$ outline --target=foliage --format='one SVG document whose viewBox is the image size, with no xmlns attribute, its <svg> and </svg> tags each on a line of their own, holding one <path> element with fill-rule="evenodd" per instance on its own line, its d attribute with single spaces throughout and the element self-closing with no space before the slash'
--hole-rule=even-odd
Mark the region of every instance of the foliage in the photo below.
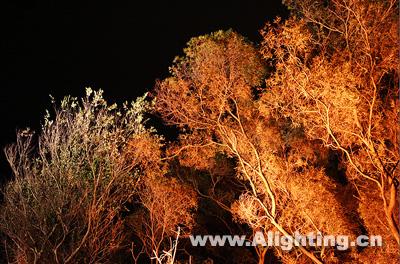
<svg viewBox="0 0 400 264">
<path fill-rule="evenodd" d="M 194 190 L 180 181 L 168 172 L 168 163 L 161 161 L 163 143 L 162 145 L 161 139 L 148 133 L 133 137 L 128 144 L 126 155 L 137 158 L 137 161 L 133 163 L 137 164 L 136 169 L 142 175 L 136 189 L 136 200 L 140 205 L 136 212 L 132 214 L 128 217 L 127 223 L 139 241 L 137 248 L 132 250 L 133 258 L 138 259 L 141 253 L 144 252 L 159 263 L 173 263 L 171 253 L 166 254 L 172 249 L 176 250 L 177 238 L 175 244 L 171 242 L 171 238 L 177 237 L 185 237 L 190 233 L 194 225 L 194 213 L 197 207 L 197 196 Z M 141 247 L 138 253 L 139 242 Z M 165 262 L 160 262 L 162 258 Z M 179 231 L 179 235 L 175 234 Z"/>
<path fill-rule="evenodd" d="M 275 25 L 268 24 L 262 32 L 264 39 L 261 50 L 264 58 L 276 68 L 273 76 L 267 80 L 268 89 L 261 98 L 263 106 L 275 115 L 290 118 L 294 124 L 303 127 L 308 138 L 321 140 L 325 146 L 343 153 L 343 165 L 346 166 L 348 179 L 355 185 L 360 202 L 359 212 L 369 233 L 386 234 L 386 254 L 390 256 L 398 252 L 399 236 L 398 207 L 398 181 L 399 145 L 398 141 L 399 129 L 398 122 L 399 112 L 398 65 L 398 1 L 351 1 L 330 1 L 324 6 L 323 1 L 290 1 L 297 11 L 300 18 L 294 17 L 283 23 L 278 20 Z M 367 205 L 375 204 L 378 199 L 381 205 L 368 210 L 362 209 Z M 384 223 L 378 223 L 378 219 L 385 219 Z"/>
<path fill-rule="evenodd" d="M 66 97 L 55 110 L 54 120 L 47 115 L 38 138 L 38 145 L 34 145 L 34 134 L 28 131 L 23 131 L 18 134 L 17 143 L 6 148 L 6 155 L 14 173 L 14 178 L 5 188 L 5 200 L 0 213 L 1 220 L 0 225 L 1 230 L 6 236 L 6 246 L 8 261 L 22 263 L 54 263 L 83 262 L 87 263 L 114 262 L 115 255 L 124 245 L 125 241 L 121 213 L 125 210 L 124 205 L 132 199 L 139 175 L 132 170 L 134 164 L 131 157 L 120 155 L 133 135 L 141 135 L 147 131 L 143 125 L 143 114 L 150 106 L 143 97 L 129 105 L 125 104 L 121 109 L 114 105 L 109 106 L 102 96 L 102 91 L 92 91 L 89 87 L 86 91 L 86 97 L 80 101 L 76 98 Z"/>
<path fill-rule="evenodd" d="M 185 56 L 177 59 L 171 69 L 171 75 L 156 86 L 156 109 L 166 123 L 180 127 L 182 132 L 178 143 L 170 147 L 170 155 L 179 159 L 182 165 L 194 167 L 201 170 L 209 170 L 217 153 L 221 153 L 235 160 L 237 177 L 248 182 L 247 189 L 235 203 L 220 205 L 229 208 L 238 221 L 246 223 L 255 230 L 279 230 L 283 235 L 292 234 L 295 230 L 305 233 L 312 231 L 328 234 L 346 234 L 353 237 L 358 234 L 377 232 L 385 237 L 386 245 L 383 249 L 388 260 L 393 258 L 398 247 L 397 175 L 399 158 L 398 139 L 398 45 L 396 1 L 319 1 L 290 1 L 294 15 L 284 23 L 277 19 L 274 24 L 269 24 L 261 31 L 263 38 L 260 52 L 236 32 L 220 32 L 192 39 L 185 50 Z M 315 263 L 361 259 L 364 253 L 348 252 L 343 254 L 327 248 L 299 248 L 298 252 L 286 253 L 277 249 L 276 254 L 285 260 L 307 257 Z M 343 186 L 329 176 L 327 154 L 330 150 L 342 155 L 340 164 L 346 171 L 346 177 L 352 186 Z M 370 203 L 380 198 L 381 204 L 372 212 L 364 209 L 364 203 Z M 260 53 L 270 71 L 266 76 L 264 63 L 260 58 Z M 385 224 L 376 222 L 383 217 L 387 220 Z M 349 197 L 348 192 L 352 192 L 350 201 L 340 197 Z M 350 203 L 357 203 L 349 213 Z M 261 87 L 265 76 L 266 88 Z"/>
<path fill-rule="evenodd" d="M 6 185 L 0 213 L 0 231 L 5 234 L 5 245 L 8 261 L 16 263 L 116 263 L 125 261 L 167 263 L 186 262 L 207 263 L 212 259 L 225 262 L 234 254 L 237 262 L 330 263 L 396 263 L 399 256 L 398 186 L 399 182 L 399 95 L 398 0 L 365 1 L 357 0 L 289 0 L 283 2 L 291 9 L 291 17 L 285 21 L 278 18 L 261 29 L 262 42 L 258 47 L 233 30 L 221 31 L 190 39 L 182 57 L 175 58 L 168 77 L 156 83 L 153 102 L 149 102 L 145 96 L 121 107 L 106 104 L 101 91 L 88 90 L 85 99 L 66 97 L 56 109 L 54 119 L 47 114 L 37 140 L 29 130 L 18 132 L 16 144 L 6 147 L 6 154 L 15 178 Z M 359 235 L 382 235 L 384 242 L 382 248 L 354 248 L 344 251 L 322 246 L 299 246 L 289 252 L 277 247 L 257 247 L 250 249 L 191 248 L 186 237 L 191 233 L 219 234 L 221 229 L 234 236 L 241 232 L 251 237 L 258 231 L 277 231 L 286 236 L 299 232 L 305 234 L 312 232 L 327 235 L 346 235 L 353 239 Z M 145 113 L 158 114 L 166 124 L 179 129 L 179 139 L 169 143 L 152 128 L 145 128 Z"/>
<path fill-rule="evenodd" d="M 302 139 L 301 130 L 290 128 L 285 118 L 276 118 L 261 111 L 259 102 L 252 92 L 262 83 L 264 67 L 255 48 L 236 33 L 226 32 L 223 40 L 212 35 L 189 42 L 191 52 L 171 68 L 173 76 L 161 82 L 157 88 L 157 97 L 156 108 L 167 122 L 182 127 L 186 131 L 181 137 L 180 146 L 171 147 L 177 153 L 182 163 L 192 165 L 200 169 L 211 168 L 210 158 L 220 152 L 236 160 L 236 169 L 238 178 L 248 181 L 248 191 L 242 194 L 239 200 L 232 205 L 231 213 L 255 230 L 267 230 L 276 229 L 286 235 L 296 231 L 307 233 L 313 230 L 336 234 L 353 232 L 346 226 L 347 220 L 341 213 L 341 207 L 330 190 L 331 183 L 322 170 L 316 170 L 317 164 L 297 164 L 292 161 L 312 160 L 313 155 L 294 150 L 296 146 L 296 137 Z M 303 213 L 304 207 L 309 207 L 311 202 L 317 202 L 323 198 L 325 203 Z M 310 189 L 301 188 L 300 179 L 310 181 Z M 314 260 L 319 261 L 310 251 L 302 247 L 300 250 Z M 229 47 L 241 52 L 242 56 L 238 56 Z M 248 71 L 248 67 L 256 67 L 256 70 Z M 324 184 L 313 184 L 314 181 L 319 181 Z M 327 213 L 334 208 L 332 215 Z M 194 43 L 198 47 L 191 47 Z M 198 61 L 205 62 L 200 65 Z M 254 80 L 249 82 L 244 80 Z M 299 167 L 303 167 L 301 172 Z M 324 198 L 320 194 L 325 194 Z"/>
</svg>

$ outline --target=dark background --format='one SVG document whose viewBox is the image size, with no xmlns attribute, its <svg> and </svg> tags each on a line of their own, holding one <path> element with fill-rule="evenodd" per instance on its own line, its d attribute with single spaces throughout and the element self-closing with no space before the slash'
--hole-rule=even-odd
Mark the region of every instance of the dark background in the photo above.
<svg viewBox="0 0 400 264">
<path fill-rule="evenodd" d="M 186 42 L 192 37 L 221 29 L 233 29 L 257 43 L 260 39 L 258 30 L 262 28 L 265 22 L 279 16 L 287 16 L 287 11 L 281 4 L 281 0 L 195 1 L 163 1 L 159 3 L 152 1 L 115 1 L 104 4 L 94 1 L 81 2 L 77 4 L 67 1 L 31 1 L 27 2 L 2 0 L 0 4 L 0 61 L 2 68 L 0 72 L 0 115 L 1 121 L 0 148 L 14 141 L 16 129 L 28 127 L 38 130 L 45 111 L 50 108 L 49 93 L 59 100 L 65 95 L 80 96 L 84 94 L 84 87 L 90 86 L 95 89 L 104 89 L 106 100 L 119 102 L 132 100 L 152 88 L 156 79 L 165 77 L 168 73 L 168 67 L 175 56 L 181 54 Z M 4 156 L 1 150 L 0 161 L 0 182 L 8 173 Z"/>
</svg>

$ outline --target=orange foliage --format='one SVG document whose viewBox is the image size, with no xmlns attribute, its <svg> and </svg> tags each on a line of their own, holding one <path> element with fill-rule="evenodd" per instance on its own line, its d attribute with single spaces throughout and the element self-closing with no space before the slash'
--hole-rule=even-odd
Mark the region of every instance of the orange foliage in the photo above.
<svg viewBox="0 0 400 264">
<path fill-rule="evenodd" d="M 178 156 L 182 164 L 202 169 L 210 168 L 212 157 L 219 153 L 234 158 L 238 177 L 248 182 L 248 190 L 232 206 L 232 212 L 238 220 L 246 223 L 255 230 L 276 230 L 288 235 L 297 230 L 301 232 L 317 231 L 327 234 L 346 234 L 352 237 L 363 232 L 358 228 L 362 221 L 369 233 L 385 234 L 387 245 L 382 250 L 390 256 L 399 241 L 397 210 L 397 192 L 399 152 L 398 143 L 398 66 L 397 1 L 330 1 L 324 6 L 325 1 L 292 1 L 286 2 L 295 9 L 292 17 L 283 23 L 278 18 L 274 24 L 267 24 L 262 33 L 261 55 L 271 70 L 266 79 L 266 88 L 260 88 L 266 72 L 260 55 L 254 47 L 234 32 L 219 32 L 193 39 L 185 51 L 185 57 L 177 59 L 171 70 L 171 77 L 158 83 L 156 109 L 167 123 L 179 126 L 182 130 L 179 144 L 171 149 L 172 156 Z M 356 252 L 343 256 L 325 248 L 301 248 L 295 253 L 277 252 L 285 261 L 303 255 L 317 263 L 359 258 Z M 327 149 L 343 154 L 340 165 L 346 169 L 346 178 L 354 187 L 342 186 L 327 176 Z M 376 201 L 378 196 L 381 204 L 368 213 L 364 208 L 365 201 Z M 386 217 L 385 224 L 372 221 L 374 214 Z M 337 196 L 353 197 L 347 201 Z M 354 202 L 353 211 L 347 212 Z"/>
</svg>

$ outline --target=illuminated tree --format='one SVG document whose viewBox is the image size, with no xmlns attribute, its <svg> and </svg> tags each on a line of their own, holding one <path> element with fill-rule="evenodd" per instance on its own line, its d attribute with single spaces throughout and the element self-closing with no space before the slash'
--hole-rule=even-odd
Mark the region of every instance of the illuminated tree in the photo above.
<svg viewBox="0 0 400 264">
<path fill-rule="evenodd" d="M 317 149 L 311 143 L 307 153 L 301 153 L 296 146 L 296 142 L 306 141 L 300 130 L 291 128 L 289 122 L 283 118 L 275 118 L 267 113 L 257 98 L 266 72 L 257 50 L 241 36 L 231 31 L 219 32 L 192 39 L 185 50 L 185 57 L 177 59 L 171 69 L 172 76 L 159 83 L 156 90 L 156 109 L 168 124 L 179 126 L 183 132 L 180 139 L 180 145 L 172 148 L 171 155 L 178 156 L 183 164 L 201 169 L 211 166 L 210 160 L 219 152 L 235 159 L 237 166 L 237 176 L 247 181 L 248 189 L 232 206 L 231 211 L 239 221 L 243 221 L 255 230 L 269 231 L 276 230 L 285 235 L 291 235 L 296 230 L 302 232 L 319 231 L 330 234 L 353 233 L 340 205 L 330 190 L 333 184 L 319 166 L 315 153 L 312 148 Z M 333 251 L 321 249 L 318 257 L 309 249 L 299 247 L 300 252 L 317 263 L 334 258 Z M 302 142 L 302 148 L 307 150 L 307 143 Z M 260 264 L 265 254 L 260 252 Z"/>
<path fill-rule="evenodd" d="M 38 137 L 38 144 L 35 144 L 34 135 L 31 131 L 18 132 L 16 144 L 7 147 L 5 151 L 15 178 L 5 186 L 4 195 L 5 199 L 0 211 L 0 230 L 5 236 L 5 246 L 9 263 L 115 263 L 127 241 L 122 214 L 125 210 L 124 205 L 131 201 L 135 193 L 138 179 L 141 175 L 132 171 L 139 159 L 133 160 L 132 156 L 123 155 L 123 151 L 131 137 L 148 133 L 143 124 L 143 114 L 150 106 L 143 97 L 118 109 L 116 105 L 108 105 L 102 96 L 102 91 L 93 91 L 87 88 L 87 96 L 82 99 L 67 97 L 62 101 L 60 106 L 56 106 L 54 119 L 47 115 Z"/>
<path fill-rule="evenodd" d="M 399 105 L 398 74 L 398 1 L 364 1 L 348 0 L 346 1 L 287 1 L 300 18 L 292 18 L 282 24 L 278 19 L 275 25 L 268 24 L 262 32 L 264 38 L 261 49 L 263 56 L 275 69 L 274 74 L 267 81 L 268 90 L 264 93 L 261 99 L 263 106 L 278 115 L 288 117 L 296 124 L 303 127 L 308 138 L 321 140 L 326 146 L 342 153 L 348 176 L 355 185 L 360 202 L 359 212 L 370 232 L 385 235 L 388 251 L 394 254 L 398 251 L 398 245 L 390 246 L 393 238 L 399 245 L 398 200 L 399 127 L 398 123 Z M 385 219 L 383 225 L 379 219 Z M 384 234 L 391 234 L 392 239 Z"/>
<path fill-rule="evenodd" d="M 384 264 L 398 259 L 399 234 L 398 210 L 399 138 L 398 42 L 398 1 L 287 1 L 297 15 L 284 23 L 276 21 L 275 25 L 268 24 L 262 32 L 263 40 L 261 51 L 268 63 L 275 68 L 274 74 L 267 80 L 267 90 L 261 97 L 263 107 L 276 116 L 284 116 L 291 119 L 294 124 L 303 127 L 308 138 L 322 141 L 324 145 L 343 154 L 342 166 L 346 168 L 346 174 L 354 187 L 354 196 L 359 199 L 358 212 L 369 234 L 382 235 L 385 247 L 376 249 L 369 248 L 362 254 L 355 257 L 365 262 L 373 261 L 368 256 L 380 254 L 383 258 L 374 260 Z"/>
</svg>

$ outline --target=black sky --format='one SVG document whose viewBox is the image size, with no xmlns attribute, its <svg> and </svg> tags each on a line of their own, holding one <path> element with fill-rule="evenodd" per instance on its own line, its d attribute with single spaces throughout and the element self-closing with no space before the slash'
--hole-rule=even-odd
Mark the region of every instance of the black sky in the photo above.
<svg viewBox="0 0 400 264">
<path fill-rule="evenodd" d="M 106 100 L 120 102 L 133 99 L 153 87 L 155 79 L 165 77 L 173 58 L 181 53 L 186 43 L 191 37 L 222 29 L 232 28 L 256 43 L 259 39 L 258 31 L 267 20 L 271 20 L 277 16 L 284 16 L 288 13 L 279 0 L 185 1 L 145 1 L 109 1 L 103 4 L 98 1 L 82 1 L 78 4 L 68 1 L 30 1 L 25 2 L 15 1 L 0 1 L 0 62 L 3 66 L 0 72 L 0 114 L 1 122 L 0 147 L 15 140 L 16 128 L 31 127 L 38 130 L 45 109 L 50 107 L 49 93 L 59 99 L 68 94 L 76 96 L 82 95 L 86 86 L 104 89 Z M 0 156 L 0 180 L 4 174 L 4 156 Z"/>
</svg>

